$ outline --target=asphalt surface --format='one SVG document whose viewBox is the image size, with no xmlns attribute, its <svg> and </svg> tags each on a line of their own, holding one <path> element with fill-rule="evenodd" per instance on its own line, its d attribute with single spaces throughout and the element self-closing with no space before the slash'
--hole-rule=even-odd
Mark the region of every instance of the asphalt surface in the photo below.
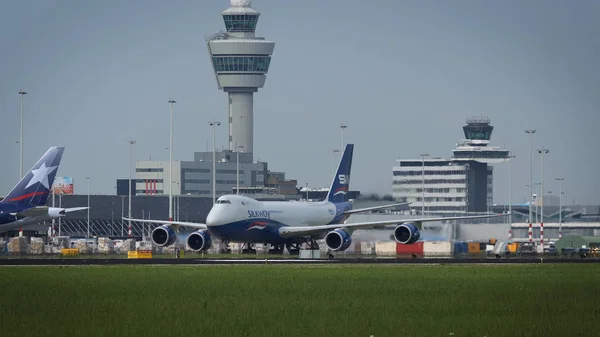
<svg viewBox="0 0 600 337">
<path fill-rule="evenodd" d="M 600 263 L 600 258 L 548 258 L 536 257 L 534 258 L 414 258 L 362 258 L 352 259 L 348 258 L 338 259 L 280 259 L 275 258 L 261 259 L 239 259 L 233 258 L 223 259 L 165 258 L 139 259 L 104 259 L 96 258 L 92 259 L 78 258 L 47 258 L 43 259 L 35 258 L 0 258 L 0 265 L 10 266 L 41 265 L 55 266 L 76 265 L 222 265 L 245 264 L 286 264 L 290 265 L 299 264 L 325 265 L 330 264 L 529 264 L 552 263 Z"/>
</svg>

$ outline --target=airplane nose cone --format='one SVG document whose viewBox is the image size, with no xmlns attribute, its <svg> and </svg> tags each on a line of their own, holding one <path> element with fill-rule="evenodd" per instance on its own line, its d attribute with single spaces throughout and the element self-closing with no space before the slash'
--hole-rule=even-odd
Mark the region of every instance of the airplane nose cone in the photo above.
<svg viewBox="0 0 600 337">
<path fill-rule="evenodd" d="M 206 223 L 207 226 L 213 226 L 217 225 L 217 221 L 216 223 L 217 218 L 214 211 L 212 209 L 207 216 Z"/>
</svg>

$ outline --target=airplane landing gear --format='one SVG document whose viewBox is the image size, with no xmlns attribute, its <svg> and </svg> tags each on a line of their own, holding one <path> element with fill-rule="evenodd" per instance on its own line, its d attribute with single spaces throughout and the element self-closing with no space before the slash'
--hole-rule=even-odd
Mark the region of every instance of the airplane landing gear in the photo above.
<svg viewBox="0 0 600 337">
<path fill-rule="evenodd" d="M 307 246 L 307 249 L 314 250 L 318 250 L 320 249 L 318 244 L 314 237 L 311 237 L 307 239 L 306 238 L 305 242 Z"/>
<path fill-rule="evenodd" d="M 256 250 L 254 247 L 254 243 L 244 243 L 242 247 L 242 254 L 256 254 Z"/>
<path fill-rule="evenodd" d="M 231 254 L 232 251 L 230 247 L 229 246 L 229 240 L 225 239 L 226 240 L 223 240 L 221 245 L 220 252 L 222 254 Z"/>
<path fill-rule="evenodd" d="M 273 248 L 271 249 L 269 249 L 269 254 L 280 255 L 282 255 L 284 250 L 284 245 L 273 245 Z"/>
<path fill-rule="evenodd" d="M 297 243 L 290 243 L 286 244 L 286 246 L 287 249 L 291 256 L 292 255 L 299 255 L 300 247 L 301 246 Z"/>
</svg>

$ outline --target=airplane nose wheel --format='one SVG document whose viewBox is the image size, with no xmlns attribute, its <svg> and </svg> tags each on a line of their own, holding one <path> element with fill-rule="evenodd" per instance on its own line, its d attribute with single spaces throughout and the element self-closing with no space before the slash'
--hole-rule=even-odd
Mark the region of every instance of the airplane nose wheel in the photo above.
<svg viewBox="0 0 600 337">
<path fill-rule="evenodd" d="M 220 253 L 223 254 L 231 254 L 232 251 L 230 247 L 229 246 L 229 240 L 223 240 L 222 243 L 220 250 Z"/>
</svg>

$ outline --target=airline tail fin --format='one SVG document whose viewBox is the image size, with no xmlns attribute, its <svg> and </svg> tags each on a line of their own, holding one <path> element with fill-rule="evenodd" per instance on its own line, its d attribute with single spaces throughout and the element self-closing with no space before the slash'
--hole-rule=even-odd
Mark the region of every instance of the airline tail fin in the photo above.
<svg viewBox="0 0 600 337">
<path fill-rule="evenodd" d="M 28 207 L 44 206 L 48 198 L 64 151 L 64 147 L 51 147 L 25 175 L 13 189 L 8 194 L 0 203 L 7 203 L 21 205 Z"/>
<path fill-rule="evenodd" d="M 327 200 L 333 203 L 343 202 L 348 200 L 347 195 L 349 188 L 352 160 L 354 144 L 347 144 L 342 156 L 335 175 L 332 182 L 330 189 L 327 196 Z"/>
</svg>

